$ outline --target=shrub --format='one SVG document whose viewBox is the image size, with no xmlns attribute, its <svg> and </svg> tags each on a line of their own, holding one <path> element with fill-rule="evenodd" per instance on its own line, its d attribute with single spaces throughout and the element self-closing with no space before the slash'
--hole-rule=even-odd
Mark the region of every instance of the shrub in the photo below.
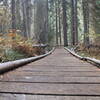
<svg viewBox="0 0 100 100">
<path fill-rule="evenodd" d="M 33 48 L 32 45 L 33 45 L 33 41 L 31 39 L 27 39 L 24 37 L 16 33 L 14 29 L 14 34 L 11 30 L 10 32 L 11 33 L 9 33 L 5 35 L 5 34 L 0 36 L 0 62 L 8 61 L 24 58 L 38 55 L 41 53 L 41 49 L 37 48 Z"/>
</svg>

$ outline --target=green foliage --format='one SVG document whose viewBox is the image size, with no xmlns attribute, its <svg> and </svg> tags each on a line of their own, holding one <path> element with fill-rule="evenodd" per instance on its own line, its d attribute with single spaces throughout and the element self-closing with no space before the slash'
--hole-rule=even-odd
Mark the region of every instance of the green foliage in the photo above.
<svg viewBox="0 0 100 100">
<path fill-rule="evenodd" d="M 34 48 L 32 47 L 33 43 L 34 42 L 30 39 L 27 39 L 20 35 L 15 33 L 8 33 L 10 34 L 2 35 L 0 38 L 0 62 L 10 61 L 24 58 L 33 56 L 38 55 L 40 54 L 41 50 L 38 48 Z"/>
<path fill-rule="evenodd" d="M 96 1 L 96 5 L 97 9 L 100 9 L 100 0 L 96 0 L 95 3 Z"/>
<path fill-rule="evenodd" d="M 21 59 L 27 57 L 27 55 L 19 53 L 19 52 L 12 49 L 7 49 L 9 50 L 6 49 L 4 53 L 4 56 L 0 59 L 2 59 L 2 62 L 15 60 Z"/>
</svg>

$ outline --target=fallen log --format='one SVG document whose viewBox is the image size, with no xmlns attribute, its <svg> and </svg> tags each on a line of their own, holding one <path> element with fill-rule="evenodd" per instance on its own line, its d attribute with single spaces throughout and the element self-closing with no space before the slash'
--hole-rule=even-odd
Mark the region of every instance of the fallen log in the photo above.
<svg viewBox="0 0 100 100">
<path fill-rule="evenodd" d="M 19 67 L 32 62 L 38 60 L 47 56 L 51 54 L 55 49 L 54 47 L 50 52 L 46 53 L 46 54 L 35 57 L 32 57 L 19 60 L 6 62 L 4 63 L 0 63 L 0 74 L 6 72 L 10 70 L 12 70 Z"/>
</svg>

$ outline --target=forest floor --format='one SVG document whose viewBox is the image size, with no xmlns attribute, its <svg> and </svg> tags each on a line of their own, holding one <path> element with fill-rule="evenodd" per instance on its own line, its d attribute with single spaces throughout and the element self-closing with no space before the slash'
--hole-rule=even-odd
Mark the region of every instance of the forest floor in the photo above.
<svg viewBox="0 0 100 100">
<path fill-rule="evenodd" d="M 100 60 L 100 49 L 98 47 L 96 48 L 97 47 L 93 48 L 95 47 L 86 48 L 85 46 L 81 45 L 80 45 L 76 47 L 74 46 L 70 46 L 67 48 L 74 50 L 72 49 L 76 49 L 74 51 L 79 55 L 83 57 L 87 57 L 94 58 Z"/>
<path fill-rule="evenodd" d="M 27 39 L 24 37 L 18 34 L 12 33 L 8 33 L 10 34 L 0 34 L 0 62 L 4 62 L 16 60 L 30 57 L 36 56 L 41 54 L 41 49 L 37 48 L 33 48 L 32 46 L 34 43 L 31 39 Z"/>
<path fill-rule="evenodd" d="M 93 53 L 90 51 L 90 53 L 86 51 L 78 51 L 77 54 L 83 57 L 87 57 L 94 58 L 100 60 L 100 53 L 97 54 Z"/>
<path fill-rule="evenodd" d="M 100 49 L 97 45 L 97 47 L 93 46 L 91 46 L 88 48 L 87 48 L 84 46 L 78 46 L 80 47 L 76 48 L 75 52 L 79 55 L 83 57 L 87 57 L 94 58 L 100 60 Z"/>
</svg>

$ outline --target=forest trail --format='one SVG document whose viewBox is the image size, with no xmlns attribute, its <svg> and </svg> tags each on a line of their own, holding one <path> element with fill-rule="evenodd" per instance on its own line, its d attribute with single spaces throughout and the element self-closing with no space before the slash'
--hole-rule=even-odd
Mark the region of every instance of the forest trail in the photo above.
<svg viewBox="0 0 100 100">
<path fill-rule="evenodd" d="M 53 54 L 42 59 L 29 64 L 19 68 L 15 70 L 4 74 L 5 75 L 0 75 L 0 100 L 100 100 L 100 69 L 84 61 L 78 59 L 73 56 L 68 52 L 65 50 L 61 48 L 54 50 Z"/>
</svg>

